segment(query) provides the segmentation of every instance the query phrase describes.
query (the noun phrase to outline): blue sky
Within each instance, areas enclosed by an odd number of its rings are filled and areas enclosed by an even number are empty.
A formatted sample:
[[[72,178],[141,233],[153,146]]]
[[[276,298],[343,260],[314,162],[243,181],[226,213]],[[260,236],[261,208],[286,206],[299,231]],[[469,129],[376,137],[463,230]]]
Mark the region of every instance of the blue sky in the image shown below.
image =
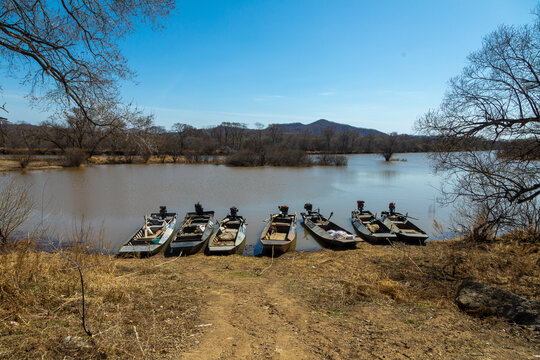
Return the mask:
[[[198,127],[215,125],[225,121],[238,121],[253,127],[257,121],[263,124],[297,122],[308,123],[321,118],[361,127],[374,128],[387,132],[412,133],[414,121],[429,109],[440,103],[450,77],[457,75],[466,64],[467,55],[481,47],[482,38],[501,24],[524,24],[533,22],[531,11],[537,4],[536,0],[359,1],[231,0],[225,1],[188,0],[177,2],[177,9],[162,31],[155,32],[141,28],[121,44],[131,68],[137,73],[136,83],[124,83],[122,89],[123,100],[133,103],[155,115],[156,123],[167,128],[178,121]],[[37,123],[46,119],[47,113],[30,108],[24,97],[28,90],[13,79],[2,79],[2,96],[7,103],[10,121]]]

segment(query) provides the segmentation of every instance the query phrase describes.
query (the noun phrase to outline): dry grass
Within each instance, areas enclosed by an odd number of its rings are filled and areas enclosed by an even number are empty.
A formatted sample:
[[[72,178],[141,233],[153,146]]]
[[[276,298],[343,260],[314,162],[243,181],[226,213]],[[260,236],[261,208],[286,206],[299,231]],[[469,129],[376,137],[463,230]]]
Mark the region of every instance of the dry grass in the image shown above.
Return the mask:
[[[81,290],[76,268],[59,254],[34,251],[28,243],[22,243],[17,250],[0,256],[0,358],[178,358],[186,351],[206,351],[196,345],[207,329],[204,324],[213,323],[212,331],[231,332],[231,323],[254,343],[250,343],[259,350],[267,349],[257,341],[266,338],[269,325],[277,332],[286,318],[302,331],[304,344],[320,343],[329,333],[334,337],[324,347],[334,352],[332,341],[344,341],[340,347],[345,358],[365,354],[364,344],[377,353],[393,354],[388,351],[401,347],[389,341],[371,339],[372,335],[390,337],[390,329],[397,329],[400,340],[418,342],[419,356],[446,358],[466,350],[475,354],[478,345],[469,343],[480,333],[484,342],[491,342],[492,354],[507,354],[507,349],[517,346],[525,352],[530,334],[497,320],[486,324],[472,319],[458,310],[452,300],[462,278],[470,278],[507,289],[528,298],[538,299],[540,273],[538,245],[503,241],[487,244],[472,244],[460,241],[432,242],[425,247],[398,247],[361,245],[357,250],[337,252],[327,250],[289,254],[276,259],[241,256],[221,257],[196,256],[168,259],[158,256],[146,259],[121,259],[106,255],[90,254],[73,245],[65,253],[83,267],[88,308],[87,325],[95,336],[87,338],[81,326]],[[227,319],[220,313],[212,320],[212,309],[221,305],[228,311]],[[444,338],[430,344],[421,339],[431,335]],[[348,319],[367,318],[361,329]],[[313,332],[319,323],[324,326],[324,338]],[[313,347],[313,357],[323,356]],[[222,322],[223,328],[218,328],[216,322]],[[366,343],[359,342],[360,333]],[[256,313],[265,318],[253,318]]]
[[[538,284],[540,277],[540,257],[538,245],[509,241],[500,241],[488,244],[473,244],[468,242],[454,240],[428,243],[427,247],[400,246],[392,247],[374,247],[367,244],[362,245],[360,251],[336,253],[336,257],[329,257],[322,252],[318,254],[310,254],[306,259],[302,253],[295,261],[305,275],[298,281],[293,282],[294,287],[301,284],[304,294],[315,308],[328,312],[340,310],[362,302],[380,302],[416,304],[449,308],[454,306],[453,300],[457,289],[462,280],[468,278],[511,291],[527,298],[540,299],[540,287],[531,285]]]
[[[20,159],[14,158],[12,159],[8,158],[4,158],[0,159],[0,171],[10,171],[33,170],[56,169],[62,168],[63,163],[61,159],[53,158],[41,158],[38,156],[33,156],[25,165],[22,169]]]
[[[220,164],[224,162],[218,159],[210,158],[203,156],[196,157],[190,156],[180,156],[175,159],[171,156],[167,155],[165,156],[152,156],[147,159],[142,156],[134,156],[129,158],[124,156],[93,156],[87,161],[91,164],[100,165],[125,164],[129,163],[142,164],[159,164],[166,163],[189,164],[199,163],[202,164]]]
[[[222,159],[202,156],[189,156],[179,157],[175,160],[172,156],[152,156],[147,161],[141,156],[128,157],[124,156],[93,156],[86,162],[91,165],[103,165],[126,164],[132,163],[137,164],[150,164],[167,163],[190,164],[221,164],[225,163]],[[25,160],[24,167],[22,167],[20,158],[4,158],[0,159],[0,172],[10,171],[33,170],[60,169],[69,166],[73,166],[77,164],[69,164],[65,160],[60,158],[42,157],[35,155],[32,158]]]
[[[82,266],[86,284],[87,314],[87,325],[94,335],[91,339],[85,335],[81,325],[81,292],[79,279],[75,268],[63,256],[35,251],[27,246],[9,254],[0,255],[0,266],[2,270],[0,281],[0,334],[0,357],[17,359],[30,357],[59,358],[112,358],[146,357],[155,352],[163,354],[178,352],[191,344],[188,337],[193,330],[193,321],[198,317],[200,292],[182,276],[161,258],[138,260],[117,259],[109,255],[86,254],[69,250],[65,254],[74,259]]]

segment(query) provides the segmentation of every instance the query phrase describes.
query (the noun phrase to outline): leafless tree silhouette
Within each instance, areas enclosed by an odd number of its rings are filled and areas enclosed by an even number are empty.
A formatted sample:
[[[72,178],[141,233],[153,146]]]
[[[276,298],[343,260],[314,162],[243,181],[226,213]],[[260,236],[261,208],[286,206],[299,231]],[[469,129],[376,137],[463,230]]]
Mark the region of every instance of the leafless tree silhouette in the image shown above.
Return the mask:
[[[22,78],[23,82],[31,86],[31,94],[37,99],[45,99],[49,105],[51,100],[65,108],[77,106],[88,120],[99,124],[91,116],[87,109],[96,102],[102,99],[113,101],[118,99],[117,83],[118,79],[128,79],[133,75],[120,51],[117,42],[135,29],[139,24],[148,24],[156,28],[162,27],[162,20],[168,16],[175,4],[175,0],[129,0],[117,1],[63,0],[56,2],[40,0],[0,0],[0,61],[7,65],[8,71],[24,69],[26,73]]]
[[[502,26],[484,38],[482,48],[468,57],[468,64],[461,74],[450,81],[450,87],[439,108],[429,112],[419,119],[416,129],[425,134],[440,137],[439,150],[434,156],[436,170],[446,172],[448,176],[444,192],[444,200],[450,203],[462,198],[462,210],[467,209],[469,213],[482,213],[485,218],[484,226],[498,230],[520,227],[532,228],[536,233],[540,232],[540,205],[538,199],[540,192],[540,93],[540,17],[537,11],[537,21],[534,25],[516,26]],[[481,148],[488,151],[475,151]]]

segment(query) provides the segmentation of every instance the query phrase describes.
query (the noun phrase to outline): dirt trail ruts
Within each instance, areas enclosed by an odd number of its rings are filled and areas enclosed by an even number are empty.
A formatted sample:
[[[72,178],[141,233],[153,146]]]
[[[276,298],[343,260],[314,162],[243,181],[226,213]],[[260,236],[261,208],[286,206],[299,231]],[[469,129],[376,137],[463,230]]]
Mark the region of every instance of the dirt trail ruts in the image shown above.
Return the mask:
[[[199,326],[207,329],[201,340],[198,349],[183,354],[182,358],[189,359],[269,358],[300,359],[312,357],[312,352],[299,335],[307,329],[306,323],[309,316],[309,310],[297,304],[296,300],[281,286],[282,282],[265,274],[261,276],[251,273],[236,272],[232,270],[214,269],[205,268],[198,271],[197,276],[201,276],[208,285],[207,307]]]
[[[433,358],[450,359],[487,358],[493,359],[526,358],[532,356],[537,343],[521,336],[518,329],[498,320],[480,321],[463,313],[453,306],[411,301],[395,301],[374,297],[368,301],[358,301],[349,305],[345,304],[350,294],[341,293],[342,286],[331,287],[332,283],[338,284],[348,278],[346,274],[361,272],[368,274],[390,271],[389,264],[382,270],[372,265],[380,263],[381,257],[374,256],[374,264],[370,259],[372,253],[385,251],[386,256],[396,256],[393,249],[373,249],[368,247],[364,252],[333,253],[325,251],[310,253],[287,254],[276,259],[245,257],[212,257],[196,256],[182,259],[182,268],[192,276],[195,283],[203,284],[203,308],[194,336],[197,341],[185,353],[176,353],[174,358],[191,359],[416,359]],[[321,283],[327,283],[334,295],[328,297]],[[379,282],[380,291],[385,291],[387,283]],[[358,282],[357,287],[369,286],[371,279],[366,283]],[[328,306],[328,301],[336,301],[336,306]],[[402,286],[404,291],[408,283],[404,282]],[[318,292],[322,298],[314,298]]]

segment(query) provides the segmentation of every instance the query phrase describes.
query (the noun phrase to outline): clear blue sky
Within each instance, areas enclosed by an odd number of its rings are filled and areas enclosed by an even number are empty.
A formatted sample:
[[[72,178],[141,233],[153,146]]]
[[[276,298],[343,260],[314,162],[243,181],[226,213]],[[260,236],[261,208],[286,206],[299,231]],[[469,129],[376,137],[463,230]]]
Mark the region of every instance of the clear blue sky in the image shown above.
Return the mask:
[[[499,24],[521,24],[533,22],[531,11],[537,4],[536,0],[475,0],[419,1],[385,0],[381,1],[259,0],[255,1],[239,0],[216,1],[204,0],[186,0],[177,2],[177,10],[161,32],[140,29],[121,44],[130,66],[137,74],[137,84],[127,83],[123,85],[122,93],[126,102],[131,101],[156,116],[156,123],[169,128],[175,122],[187,123],[197,127],[215,125],[225,121],[238,121],[253,127],[257,121],[265,124],[295,122],[309,123],[321,118],[389,132],[412,133],[413,122],[423,113],[439,104],[450,77],[458,74],[464,66],[469,53],[480,48],[483,36],[496,29]],[[7,117],[12,121],[38,122],[45,119],[48,114],[30,110],[24,96],[27,91],[14,80],[3,80],[3,95],[10,111]]]

